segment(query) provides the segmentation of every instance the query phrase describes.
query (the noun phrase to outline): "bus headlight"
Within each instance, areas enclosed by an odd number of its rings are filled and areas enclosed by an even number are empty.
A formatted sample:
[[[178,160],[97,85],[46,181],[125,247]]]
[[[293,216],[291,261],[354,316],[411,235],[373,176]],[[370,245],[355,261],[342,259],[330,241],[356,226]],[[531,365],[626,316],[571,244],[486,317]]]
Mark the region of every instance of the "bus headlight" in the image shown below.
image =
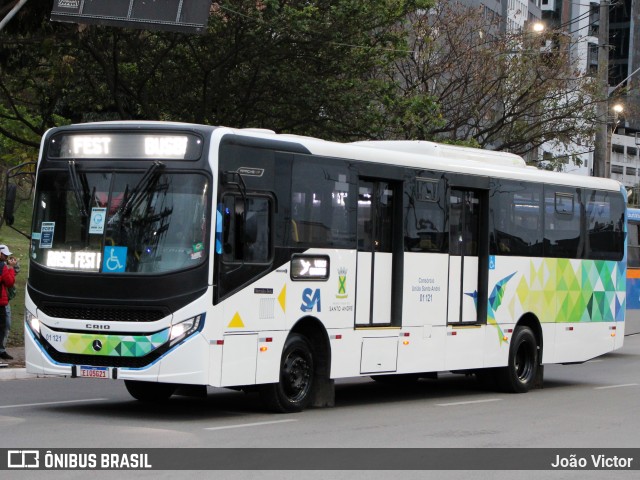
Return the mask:
[[[192,334],[199,329],[204,315],[201,314],[183,321],[174,325],[172,325],[170,335],[170,346],[172,346],[178,342]]]
[[[25,309],[24,314],[24,318],[25,322],[35,335],[39,338],[40,336],[40,323],[37,317],[29,311],[30,310]]]

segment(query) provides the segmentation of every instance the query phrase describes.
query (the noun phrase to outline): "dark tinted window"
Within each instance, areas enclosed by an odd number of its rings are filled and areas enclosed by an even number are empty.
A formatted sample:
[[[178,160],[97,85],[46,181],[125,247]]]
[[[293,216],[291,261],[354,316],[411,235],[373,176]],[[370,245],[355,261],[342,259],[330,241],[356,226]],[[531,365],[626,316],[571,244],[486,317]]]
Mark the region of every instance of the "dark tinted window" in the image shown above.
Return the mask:
[[[542,186],[525,182],[494,180],[491,187],[490,202],[490,246],[491,254],[520,256],[538,256],[542,254],[543,230],[543,210],[542,206],[543,192]]]
[[[615,192],[609,192],[562,187],[550,185],[544,187],[544,196],[542,185],[513,181],[493,180],[491,185],[490,206],[490,253],[496,255],[544,256],[562,258],[580,258],[614,260],[622,260],[624,245],[623,219],[624,211],[624,202],[621,196]]]
[[[614,195],[610,192],[604,192],[589,190],[583,190],[586,202],[585,210],[586,217],[587,240],[585,244],[585,258],[612,260],[621,260],[623,256],[624,240],[624,203],[620,195]]]
[[[640,224],[636,223],[629,223],[628,228],[628,244],[627,261],[627,265],[631,267],[640,267],[640,249],[639,236]]]
[[[579,258],[582,251],[581,235],[581,201],[579,189],[553,186],[545,186],[545,202],[544,255],[548,257],[571,258]]]
[[[452,255],[475,256],[479,255],[481,204],[478,192],[453,188],[450,191],[450,245],[449,252]]]
[[[257,263],[269,263],[271,256],[272,246],[270,197],[262,196],[249,196],[245,199],[239,195],[224,195],[222,204],[218,205],[218,214],[221,219],[221,232],[216,236],[222,250],[223,261],[228,262]]]
[[[404,229],[405,251],[413,251],[436,252],[444,253],[448,252],[448,240],[449,234],[446,222],[446,211],[445,184],[443,180],[424,178],[408,178],[405,183],[403,204],[404,212]]]
[[[356,228],[355,206],[357,199],[356,186],[350,182],[350,174],[347,163],[334,161],[327,159],[306,159],[300,155],[293,164],[291,191],[291,246],[337,247],[355,248]]]

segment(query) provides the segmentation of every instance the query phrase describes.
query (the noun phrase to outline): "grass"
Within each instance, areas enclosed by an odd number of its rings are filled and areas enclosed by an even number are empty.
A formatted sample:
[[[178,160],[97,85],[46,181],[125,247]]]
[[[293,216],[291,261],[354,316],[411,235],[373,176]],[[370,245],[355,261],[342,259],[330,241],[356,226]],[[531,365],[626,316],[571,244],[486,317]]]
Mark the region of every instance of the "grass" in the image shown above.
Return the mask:
[[[18,258],[21,269],[16,278],[17,295],[10,303],[12,312],[11,319],[11,329],[8,341],[8,346],[13,347],[19,347],[24,346],[24,328],[23,324],[25,299],[25,288],[28,276],[30,243],[29,239],[8,226],[3,224],[0,230],[0,244],[4,244],[8,246],[14,256]],[[31,201],[25,201],[20,203],[17,207],[14,227],[27,234],[30,234],[31,222],[31,211],[32,213]]]

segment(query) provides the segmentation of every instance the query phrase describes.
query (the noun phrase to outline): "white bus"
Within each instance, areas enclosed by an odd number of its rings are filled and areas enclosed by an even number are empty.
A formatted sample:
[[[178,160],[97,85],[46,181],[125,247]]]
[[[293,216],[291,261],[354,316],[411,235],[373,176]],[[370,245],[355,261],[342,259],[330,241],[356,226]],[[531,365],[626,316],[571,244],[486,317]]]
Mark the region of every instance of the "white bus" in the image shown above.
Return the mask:
[[[358,376],[408,381],[448,371],[475,373],[507,392],[525,392],[542,380],[543,364],[583,362],[623,346],[625,293],[625,193],[618,182],[535,170],[515,155],[421,142],[363,142],[344,144],[270,132],[163,122],[112,122],[59,127],[44,134],[38,164],[25,317],[26,370],[34,374],[123,380],[133,397],[146,401],[163,400],[183,390],[206,392],[206,386],[256,389],[270,410],[287,412],[334,403],[334,379]]]

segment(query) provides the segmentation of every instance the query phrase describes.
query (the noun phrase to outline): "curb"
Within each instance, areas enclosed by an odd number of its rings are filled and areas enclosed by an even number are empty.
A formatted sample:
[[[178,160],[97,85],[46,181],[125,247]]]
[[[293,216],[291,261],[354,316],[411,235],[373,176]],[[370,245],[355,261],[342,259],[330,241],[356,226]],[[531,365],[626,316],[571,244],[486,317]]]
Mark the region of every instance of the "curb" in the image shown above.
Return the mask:
[[[26,372],[26,368],[0,368],[0,381],[7,380],[23,379],[32,378],[37,378],[37,375],[28,373]]]

